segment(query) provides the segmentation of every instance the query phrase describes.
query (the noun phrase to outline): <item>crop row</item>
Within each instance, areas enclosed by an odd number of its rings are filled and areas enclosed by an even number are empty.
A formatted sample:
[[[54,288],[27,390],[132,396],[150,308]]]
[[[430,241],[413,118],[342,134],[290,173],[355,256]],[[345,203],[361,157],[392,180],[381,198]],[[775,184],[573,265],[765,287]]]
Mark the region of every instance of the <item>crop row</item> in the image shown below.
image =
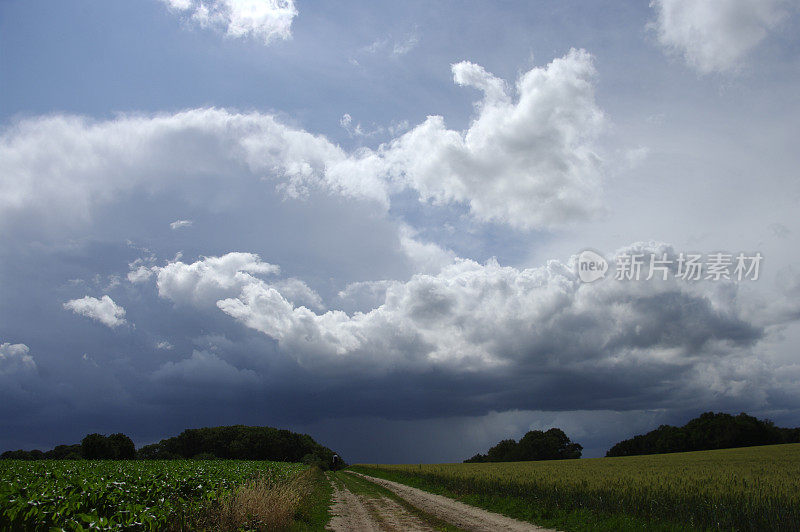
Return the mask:
[[[604,515],[628,515],[654,522],[672,522],[688,528],[738,530],[800,530],[800,444],[616,458],[499,463],[420,465],[375,465],[358,467],[361,471],[457,495],[487,501],[503,499],[518,503],[517,507],[532,508],[540,515],[586,510]]]
[[[280,480],[291,477],[307,466],[300,464],[254,461],[48,461],[27,462],[8,460],[0,462],[0,529],[48,530],[52,528],[77,531],[88,530],[148,530],[181,529],[198,508],[217,500],[237,486],[250,479],[258,477]]]

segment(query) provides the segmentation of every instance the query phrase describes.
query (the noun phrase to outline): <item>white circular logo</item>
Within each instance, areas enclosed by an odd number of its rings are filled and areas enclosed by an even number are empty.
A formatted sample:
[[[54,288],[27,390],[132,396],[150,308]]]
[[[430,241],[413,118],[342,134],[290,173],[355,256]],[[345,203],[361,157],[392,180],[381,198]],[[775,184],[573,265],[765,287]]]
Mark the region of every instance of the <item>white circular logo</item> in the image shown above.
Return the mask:
[[[599,254],[591,250],[584,250],[579,254],[576,267],[578,276],[582,282],[589,283],[593,282],[604,277],[608,269],[608,262]]]

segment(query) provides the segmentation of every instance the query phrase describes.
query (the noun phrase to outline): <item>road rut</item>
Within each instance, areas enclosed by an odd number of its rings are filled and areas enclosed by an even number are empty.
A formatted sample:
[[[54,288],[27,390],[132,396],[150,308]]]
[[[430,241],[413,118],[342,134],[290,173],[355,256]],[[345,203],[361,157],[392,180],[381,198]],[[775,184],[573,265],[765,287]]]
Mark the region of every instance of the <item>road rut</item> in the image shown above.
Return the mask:
[[[348,471],[344,473],[355,475],[389,490],[408,504],[424,513],[463,530],[479,532],[542,532],[551,530],[468,505],[444,496],[433,494],[399,483]],[[330,530],[338,531],[433,530],[428,524],[396,502],[386,497],[370,498],[350,492],[345,486],[338,486],[334,482],[334,504],[331,509],[334,516],[329,525]]]
[[[387,497],[370,497],[352,492],[345,485],[332,481],[334,491],[332,499],[331,513],[333,517],[326,528],[335,532],[355,531],[364,532],[381,532],[385,531],[400,532],[406,531],[415,532],[434,532],[434,529],[429,526],[421,519],[393,500]]]

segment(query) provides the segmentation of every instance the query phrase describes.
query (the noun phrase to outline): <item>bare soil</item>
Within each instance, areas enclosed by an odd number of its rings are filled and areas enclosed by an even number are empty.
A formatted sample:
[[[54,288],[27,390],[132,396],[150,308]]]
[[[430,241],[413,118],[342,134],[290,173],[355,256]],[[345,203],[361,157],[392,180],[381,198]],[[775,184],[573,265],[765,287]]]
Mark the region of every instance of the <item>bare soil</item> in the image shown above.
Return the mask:
[[[524,522],[468,505],[444,496],[429,493],[406,485],[353,472],[346,472],[362,478],[389,490],[408,504],[426,514],[463,530],[494,532],[504,531],[517,532],[544,531],[549,530]],[[327,527],[332,531],[423,531],[434,530],[420,518],[406,510],[403,506],[387,497],[369,497],[351,492],[345,486],[334,483],[333,505],[331,509],[334,516]]]
[[[353,493],[343,484],[333,482],[334,493],[332,499],[331,513],[333,517],[326,528],[333,531],[360,531],[367,532],[390,531],[404,531],[423,532],[434,531],[434,529],[425,524],[420,518],[412,514],[395,501],[385,497],[369,497],[365,495]]]

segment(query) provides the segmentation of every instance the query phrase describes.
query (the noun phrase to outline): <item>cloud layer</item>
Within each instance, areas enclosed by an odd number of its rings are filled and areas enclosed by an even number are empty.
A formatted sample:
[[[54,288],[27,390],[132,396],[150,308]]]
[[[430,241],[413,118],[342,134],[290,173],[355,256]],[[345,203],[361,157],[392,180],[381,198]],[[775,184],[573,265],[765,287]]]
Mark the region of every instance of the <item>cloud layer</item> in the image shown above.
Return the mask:
[[[668,50],[681,54],[689,65],[704,74],[734,70],[741,65],[741,60],[787,17],[790,4],[787,0],[653,0],[650,5],[657,11],[657,19],[654,25],[660,43]]]
[[[291,38],[291,24],[298,13],[293,0],[162,0],[171,10],[184,14],[188,20],[202,27],[211,27],[224,31],[226,36],[235,38],[250,37],[258,39],[267,44],[279,39],[283,40]]]
[[[16,219],[31,227],[31,215],[36,213],[36,223],[58,227],[89,222],[94,210],[133,193],[155,194],[168,189],[210,179],[224,182],[270,180],[288,197],[301,198],[314,191],[372,202],[388,208],[391,196],[410,188],[424,201],[440,205],[466,205],[476,221],[498,222],[522,229],[557,226],[589,217],[600,208],[601,163],[592,146],[604,118],[594,99],[592,57],[584,51],[574,50],[544,67],[535,67],[521,76],[512,92],[505,83],[474,63],[462,62],[452,66],[455,83],[482,91],[470,128],[463,132],[447,129],[442,116],[431,116],[418,126],[373,150],[365,148],[348,153],[324,137],[281,123],[273,116],[254,112],[244,114],[218,109],[201,109],[151,116],[124,116],[101,123],[77,116],[51,116],[23,120],[3,131],[0,141],[0,224]],[[172,223],[173,229],[187,225],[182,220]]]
[[[551,261],[539,268],[522,269],[458,259],[435,274],[416,274],[407,281],[384,281],[375,306],[368,311],[349,314],[337,309],[319,313],[285,294],[280,282],[263,279],[258,274],[273,276],[278,270],[252,254],[233,253],[219,257],[208,257],[190,264],[177,261],[158,269],[157,283],[160,297],[201,310],[215,308],[275,341],[279,350],[311,373],[321,375],[348,375],[348,379],[397,377],[401,374],[436,375],[440,378],[473,379],[492,389],[502,388],[506,408],[568,408],[567,404],[584,405],[589,397],[596,408],[618,408],[632,397],[652,408],[671,404],[684,405],[702,395],[708,401],[728,400],[766,402],[764,383],[776,377],[775,368],[753,354],[753,348],[767,336],[763,325],[753,319],[747,302],[732,283],[665,281],[605,281],[584,285],[577,278],[572,264]],[[635,245],[626,251],[675,254],[669,246],[651,243]],[[220,362],[195,354],[183,364],[192,367]],[[782,390],[786,384],[776,380],[770,385]],[[453,390],[453,402],[461,392]]]
[[[658,1],[612,10],[592,2],[551,11],[534,2],[495,7],[395,3],[377,8],[342,3],[335,8],[265,0],[165,0],[150,3],[93,2],[85,11],[51,4],[57,16],[43,26],[36,0],[5,7],[16,21],[2,37],[24,53],[9,55],[6,121],[0,129],[0,286],[0,345],[0,449],[45,447],[96,432],[128,432],[140,446],[192,426],[240,423],[306,429],[355,460],[457,460],[531,428],[561,427],[599,453],[620,437],[696,416],[698,408],[748,412],[797,425],[800,281],[789,236],[797,234],[796,68],[795,31],[780,32],[794,8],[789,1]],[[756,282],[615,281],[579,282],[569,255],[587,247],[610,250],[655,237],[687,252],[762,252],[762,277]],[[750,63],[752,74],[729,84],[666,68],[663,49],[700,72],[734,72]],[[639,253],[674,253],[669,245],[649,242],[629,247]],[[642,18],[651,18],[655,46],[643,46]]]

